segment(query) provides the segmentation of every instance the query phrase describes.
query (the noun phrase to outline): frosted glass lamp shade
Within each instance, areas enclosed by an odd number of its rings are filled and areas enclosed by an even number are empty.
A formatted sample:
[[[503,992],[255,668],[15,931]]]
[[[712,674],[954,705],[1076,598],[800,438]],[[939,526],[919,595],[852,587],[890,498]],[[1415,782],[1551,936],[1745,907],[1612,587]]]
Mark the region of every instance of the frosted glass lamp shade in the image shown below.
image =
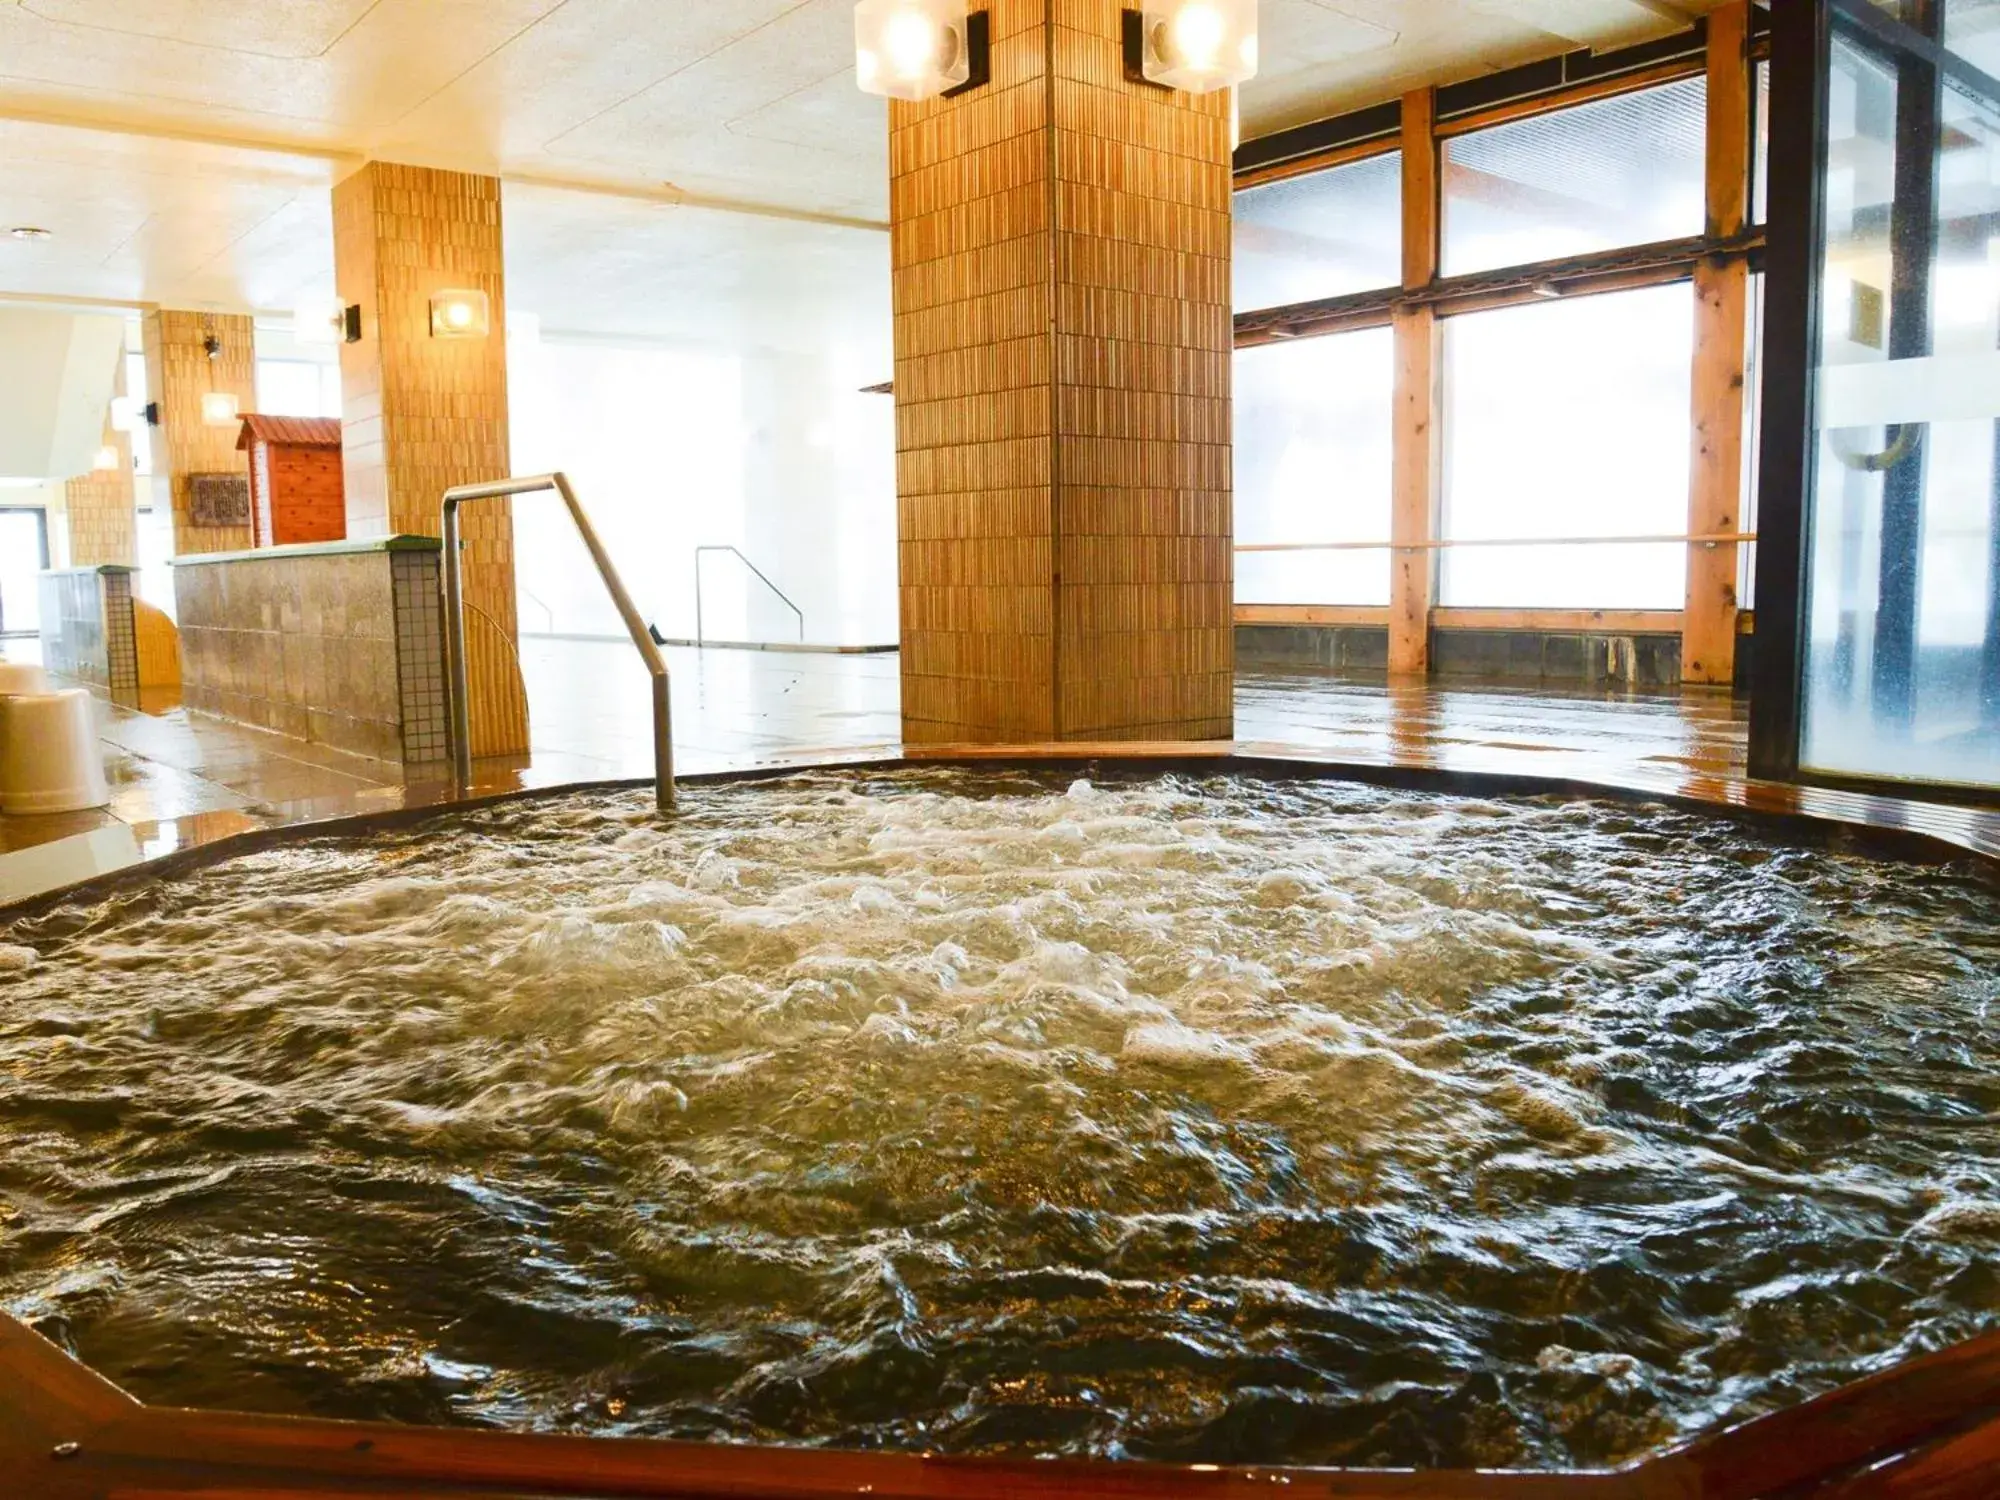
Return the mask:
[[[488,337],[491,326],[491,308],[488,294],[478,290],[446,290],[433,295],[430,301],[431,333],[435,339],[471,339]]]
[[[855,10],[857,83],[864,92],[909,101],[932,98],[968,84],[973,73],[967,0],[861,0]]]
[[[1259,62],[1258,0],[1143,0],[1144,45],[1143,68],[1147,81],[1190,93],[1204,94],[1241,84],[1256,76]]]
[[[202,394],[201,403],[202,419],[205,425],[223,427],[234,425],[240,418],[239,398],[234,394],[226,392],[210,392]]]

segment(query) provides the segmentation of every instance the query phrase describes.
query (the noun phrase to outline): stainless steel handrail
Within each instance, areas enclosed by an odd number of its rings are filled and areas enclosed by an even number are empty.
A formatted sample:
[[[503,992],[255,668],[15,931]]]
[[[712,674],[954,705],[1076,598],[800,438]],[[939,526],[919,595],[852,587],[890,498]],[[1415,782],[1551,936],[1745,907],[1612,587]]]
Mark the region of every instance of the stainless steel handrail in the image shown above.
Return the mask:
[[[461,547],[457,509],[462,503],[553,490],[562,498],[652,678],[656,803],[662,812],[673,810],[675,799],[668,668],[564,473],[555,474],[461,486],[448,490],[443,499],[443,583],[449,695],[455,769],[461,790],[469,786],[471,775],[470,709],[464,627]]]
[[[695,589],[697,617],[696,645],[705,647],[705,635],[702,596],[702,574],[701,563],[703,554],[725,552],[735,555],[754,576],[760,581],[797,617],[800,643],[804,643],[806,636],[805,617],[802,610],[734,545],[719,544],[695,547]]]

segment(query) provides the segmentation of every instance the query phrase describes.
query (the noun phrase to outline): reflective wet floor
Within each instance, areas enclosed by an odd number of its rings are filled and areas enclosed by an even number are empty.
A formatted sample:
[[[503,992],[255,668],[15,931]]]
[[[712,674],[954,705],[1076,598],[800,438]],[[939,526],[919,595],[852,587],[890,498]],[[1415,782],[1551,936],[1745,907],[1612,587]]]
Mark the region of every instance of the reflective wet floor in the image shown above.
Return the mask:
[[[1249,671],[1237,683],[1237,749],[1372,766],[1406,766],[1470,774],[1519,774],[1722,802],[1747,802],[1926,829],[1972,847],[2000,849],[2000,818],[1834,794],[1778,792],[1745,783],[1747,705],[1715,689],[1656,694],[1546,690],[1474,683],[1388,684],[1326,673]],[[152,702],[101,705],[114,799],[106,812],[47,818],[0,818],[0,903],[242,831],[452,801],[444,767],[402,767],[351,756]],[[899,663],[896,656],[670,649],[678,770],[693,774],[899,754]],[[521,647],[533,719],[534,754],[516,761],[481,762],[475,795],[650,774],[649,701],[643,667],[626,643],[528,638]],[[34,642],[6,642],[6,654],[33,659]]]

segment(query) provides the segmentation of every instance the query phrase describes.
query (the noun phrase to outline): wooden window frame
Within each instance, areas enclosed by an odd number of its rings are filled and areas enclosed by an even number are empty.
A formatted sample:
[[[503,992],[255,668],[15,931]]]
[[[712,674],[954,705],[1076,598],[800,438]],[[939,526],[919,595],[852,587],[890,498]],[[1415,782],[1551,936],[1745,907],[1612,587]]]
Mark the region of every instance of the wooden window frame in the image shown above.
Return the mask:
[[[1566,629],[1603,629],[1645,618],[1682,635],[1684,681],[1727,686],[1732,681],[1744,617],[1735,600],[1738,542],[1689,541],[1686,601],[1681,611],[1584,610],[1452,611],[1437,607],[1437,532],[1443,464],[1440,322],[1453,316],[1690,281],[1697,287],[1688,537],[1736,536],[1742,508],[1743,366],[1747,329],[1746,281],[1763,267],[1765,230],[1749,222],[1754,183],[1755,67],[1770,55],[1769,16],[1746,0],[1732,0],[1686,32],[1601,56],[1575,52],[1461,84],[1415,91],[1400,100],[1245,143],[1234,182],[1239,191],[1403,152],[1403,273],[1400,285],[1241,313],[1234,319],[1237,349],[1387,327],[1397,330],[1390,607],[1247,605],[1238,608],[1238,623],[1389,624],[1391,675],[1428,673],[1430,632],[1439,628],[1510,628],[1484,621],[1519,617]],[[1692,78],[1709,81],[1704,232],[1700,235],[1447,278],[1441,276],[1443,143],[1484,130]]]

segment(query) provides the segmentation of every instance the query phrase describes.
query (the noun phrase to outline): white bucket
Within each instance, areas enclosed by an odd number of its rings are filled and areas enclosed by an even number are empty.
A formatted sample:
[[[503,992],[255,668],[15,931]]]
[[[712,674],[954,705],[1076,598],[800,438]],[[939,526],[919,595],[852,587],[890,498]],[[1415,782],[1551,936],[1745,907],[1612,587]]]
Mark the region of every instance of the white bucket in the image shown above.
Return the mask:
[[[105,807],[110,800],[91,694],[82,688],[57,692],[0,697],[0,814],[23,815],[62,813]]]

